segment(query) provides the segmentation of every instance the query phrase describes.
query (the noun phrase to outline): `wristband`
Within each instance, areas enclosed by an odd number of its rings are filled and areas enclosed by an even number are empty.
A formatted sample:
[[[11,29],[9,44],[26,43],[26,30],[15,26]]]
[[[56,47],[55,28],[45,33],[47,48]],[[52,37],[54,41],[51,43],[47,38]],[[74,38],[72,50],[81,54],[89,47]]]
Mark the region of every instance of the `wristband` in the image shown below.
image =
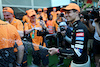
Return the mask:
[[[23,65],[16,62],[17,67],[18,66],[22,66]]]

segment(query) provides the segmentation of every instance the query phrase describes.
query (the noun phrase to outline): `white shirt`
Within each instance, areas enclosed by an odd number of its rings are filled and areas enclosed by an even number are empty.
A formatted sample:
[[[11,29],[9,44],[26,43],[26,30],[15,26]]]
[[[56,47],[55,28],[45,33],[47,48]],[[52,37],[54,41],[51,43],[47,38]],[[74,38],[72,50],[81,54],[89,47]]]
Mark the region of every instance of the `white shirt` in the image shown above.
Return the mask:
[[[99,41],[100,41],[100,38],[97,32],[96,26],[94,21],[92,24],[95,28],[94,38]]]

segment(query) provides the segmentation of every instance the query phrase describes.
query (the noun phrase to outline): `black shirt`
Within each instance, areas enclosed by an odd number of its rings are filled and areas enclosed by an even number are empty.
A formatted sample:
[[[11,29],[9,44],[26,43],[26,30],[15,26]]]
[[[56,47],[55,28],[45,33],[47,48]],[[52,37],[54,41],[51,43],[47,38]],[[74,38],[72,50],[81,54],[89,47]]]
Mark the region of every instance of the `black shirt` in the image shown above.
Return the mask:
[[[73,62],[77,64],[81,64],[86,63],[88,59],[87,52],[87,47],[88,35],[88,31],[85,25],[80,21],[77,21],[73,23],[73,32],[71,33],[71,37],[72,41],[71,48],[73,49],[74,53],[73,57],[72,55],[73,59]],[[64,52],[62,51],[64,50],[59,50],[60,53]]]

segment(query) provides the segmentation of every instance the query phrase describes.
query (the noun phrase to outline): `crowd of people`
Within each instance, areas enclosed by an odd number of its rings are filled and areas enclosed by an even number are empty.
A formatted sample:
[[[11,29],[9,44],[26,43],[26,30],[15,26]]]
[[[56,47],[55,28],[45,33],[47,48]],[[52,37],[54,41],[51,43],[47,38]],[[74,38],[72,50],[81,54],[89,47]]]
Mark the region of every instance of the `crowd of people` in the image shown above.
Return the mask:
[[[14,16],[14,11],[12,8],[8,7],[4,7],[2,11],[3,11],[3,13],[5,21],[0,20],[0,32],[1,30],[0,37],[0,54],[1,52],[0,59],[0,67],[28,67],[27,62],[27,50],[29,49],[32,48],[32,50],[33,64],[38,65],[36,66],[42,67],[42,65],[45,67],[49,67],[49,54],[51,55],[58,54],[60,58],[60,60],[57,66],[63,65],[64,56],[65,57],[72,57],[72,60],[70,64],[70,67],[91,67],[91,58],[94,57],[95,62],[95,67],[100,67],[100,54],[99,50],[100,44],[100,4],[98,5],[98,9],[93,9],[93,11],[90,11],[85,14],[82,13],[79,6],[78,5],[74,3],[70,3],[69,5],[60,9],[60,11],[57,11],[57,10],[54,6],[53,11],[52,10],[49,14],[49,17],[47,13],[48,9],[47,8],[43,8],[43,12],[41,8],[40,8],[36,11],[32,9],[30,9],[26,11],[26,15],[23,16],[22,20],[16,19]],[[28,47],[28,46],[32,46],[29,48]],[[47,41],[48,39],[48,43]]]

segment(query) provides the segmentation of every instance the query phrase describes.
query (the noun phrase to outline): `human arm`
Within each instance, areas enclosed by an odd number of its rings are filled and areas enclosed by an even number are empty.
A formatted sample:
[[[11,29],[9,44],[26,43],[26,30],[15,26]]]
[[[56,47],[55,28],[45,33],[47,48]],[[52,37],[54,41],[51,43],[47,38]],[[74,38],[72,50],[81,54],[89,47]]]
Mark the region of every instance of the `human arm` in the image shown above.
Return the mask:
[[[21,38],[24,36],[23,27],[23,25],[21,21],[19,20],[18,19],[16,25],[17,23],[17,30]]]
[[[21,64],[23,58],[24,52],[24,45],[21,45],[17,47],[18,51],[17,54],[17,58],[16,63]],[[21,67],[19,66],[15,65],[17,66],[15,67]]]
[[[100,38],[100,23],[96,22],[95,23],[97,31],[97,32]]]
[[[74,55],[74,53],[73,49],[70,48],[66,49],[60,49],[56,48],[52,47],[54,48],[49,48],[48,53],[49,51],[50,55],[53,55],[59,53],[65,55],[70,55],[70,56]]]
[[[15,34],[15,41],[18,46],[17,48],[18,50],[17,54],[17,58],[16,62],[17,64],[21,64],[23,58],[24,52],[24,46],[18,33],[16,29]],[[16,65],[16,67],[21,67],[17,65]]]

